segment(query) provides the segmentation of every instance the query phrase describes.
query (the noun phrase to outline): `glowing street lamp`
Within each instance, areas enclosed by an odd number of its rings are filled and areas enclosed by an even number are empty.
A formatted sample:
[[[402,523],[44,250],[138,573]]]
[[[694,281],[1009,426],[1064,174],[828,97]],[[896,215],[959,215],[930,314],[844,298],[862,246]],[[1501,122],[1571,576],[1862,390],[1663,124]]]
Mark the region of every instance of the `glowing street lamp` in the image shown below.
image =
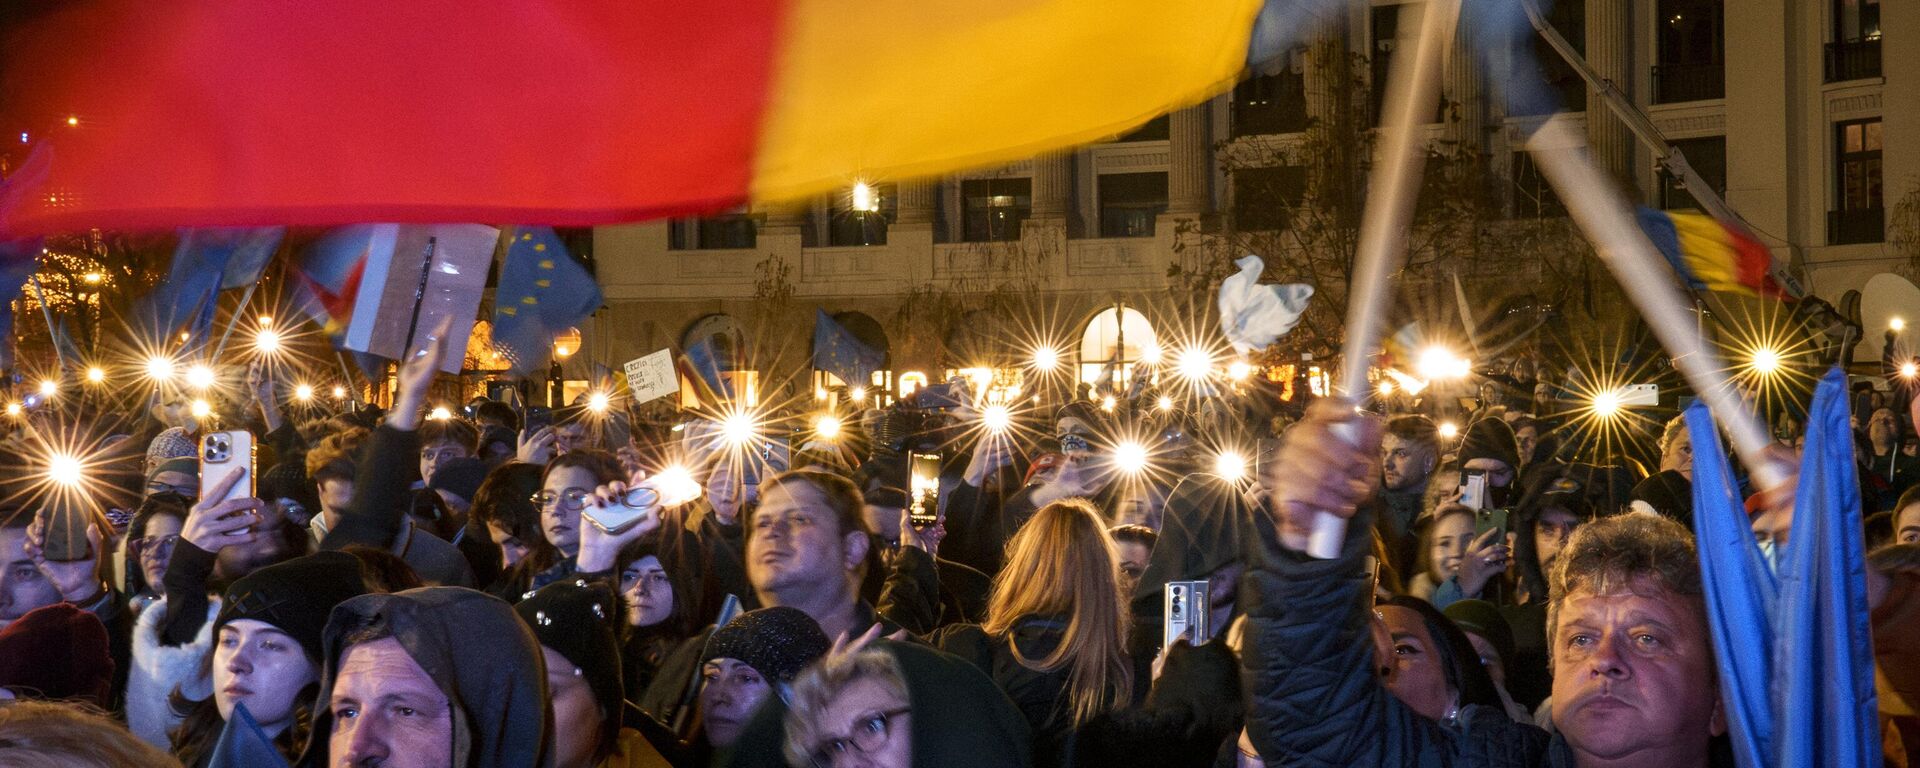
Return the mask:
[[[1889,326],[1890,330],[1897,332],[1903,331],[1906,324],[1903,318],[1898,316],[1892,316],[1889,321]]]
[[[1216,457],[1214,465],[1215,474],[1231,482],[1238,482],[1247,478],[1247,460],[1242,454],[1233,450],[1227,450],[1219,453]]]

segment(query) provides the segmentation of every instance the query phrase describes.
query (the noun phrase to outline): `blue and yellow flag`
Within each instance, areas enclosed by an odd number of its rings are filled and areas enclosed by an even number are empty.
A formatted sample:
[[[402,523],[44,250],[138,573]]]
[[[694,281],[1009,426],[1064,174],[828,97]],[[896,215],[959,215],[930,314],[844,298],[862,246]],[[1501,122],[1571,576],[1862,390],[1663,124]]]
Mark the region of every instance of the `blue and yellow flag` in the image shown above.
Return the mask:
[[[873,372],[884,364],[885,354],[868,346],[823,310],[816,309],[816,322],[812,345],[812,367],[831,373],[849,386],[866,386]]]
[[[602,293],[593,276],[569,255],[551,227],[517,227],[506,230],[510,241],[496,294],[491,341],[509,362],[515,375],[527,375],[547,362],[555,336],[590,316],[602,303]]]

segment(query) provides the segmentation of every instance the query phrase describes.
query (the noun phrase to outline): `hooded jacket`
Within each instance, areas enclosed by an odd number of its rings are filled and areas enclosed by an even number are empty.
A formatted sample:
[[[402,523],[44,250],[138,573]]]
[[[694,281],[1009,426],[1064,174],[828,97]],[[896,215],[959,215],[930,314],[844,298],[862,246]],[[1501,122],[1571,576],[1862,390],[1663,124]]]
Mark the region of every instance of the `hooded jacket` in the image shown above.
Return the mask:
[[[984,673],[968,662],[917,643],[876,639],[868,648],[890,652],[902,670],[914,716],[911,723],[913,768],[947,768],[958,765],[973,768],[1031,768],[1031,731],[1017,708]],[[787,708],[779,696],[769,696],[743,730],[726,765],[736,768],[788,768],[783,753]]]
[[[341,665],[344,637],[362,626],[383,625],[450,700],[454,736],[451,765],[461,768],[546,768],[552,765],[550,713],[542,652],[532,633],[506,602],[474,590],[456,587],[426,587],[390,594],[369,594],[347,600],[335,608],[324,632],[324,665],[311,737],[299,766],[327,766],[332,717],[328,702]]]

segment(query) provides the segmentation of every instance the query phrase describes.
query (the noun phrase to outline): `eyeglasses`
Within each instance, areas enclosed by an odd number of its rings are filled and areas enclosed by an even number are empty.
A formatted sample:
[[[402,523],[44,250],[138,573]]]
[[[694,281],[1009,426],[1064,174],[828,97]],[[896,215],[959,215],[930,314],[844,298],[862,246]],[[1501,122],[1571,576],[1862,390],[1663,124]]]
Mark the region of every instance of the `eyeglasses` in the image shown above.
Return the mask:
[[[177,535],[166,535],[164,536],[147,536],[131,541],[131,548],[137,556],[143,557],[147,556],[162,557],[169,555],[181,537]]]
[[[1091,444],[1085,437],[1074,434],[1064,434],[1059,437],[1060,449],[1063,453],[1092,451]]]
[[[852,733],[844,737],[830,739],[819,744],[810,756],[811,764],[816,768],[831,768],[841,756],[853,753],[869,754],[885,746],[889,742],[891,721],[912,712],[910,706],[871,714],[856,722]]]
[[[578,511],[583,509],[588,492],[578,488],[569,488],[562,492],[543,491],[531,497],[531,501],[542,509],[548,509],[558,504],[568,511]]]

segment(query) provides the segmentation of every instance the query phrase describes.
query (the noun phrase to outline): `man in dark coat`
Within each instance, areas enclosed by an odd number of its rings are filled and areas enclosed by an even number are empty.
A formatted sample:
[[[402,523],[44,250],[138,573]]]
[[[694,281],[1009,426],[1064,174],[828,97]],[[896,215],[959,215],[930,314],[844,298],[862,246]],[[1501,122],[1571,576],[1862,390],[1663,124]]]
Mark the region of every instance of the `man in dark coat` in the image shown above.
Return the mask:
[[[1249,620],[1242,658],[1249,701],[1247,733],[1263,759],[1290,765],[1451,765],[1494,766],[1708,765],[1714,737],[1724,732],[1696,554],[1683,527],[1653,516],[1628,515],[1585,526],[1568,544],[1553,575],[1548,630],[1554,665],[1553,740],[1530,725],[1516,723],[1494,707],[1466,706],[1446,724],[1421,717],[1394,698],[1382,683],[1373,645],[1368,639],[1372,587],[1363,563],[1369,543],[1367,514],[1356,514],[1374,489],[1365,464],[1378,448],[1380,424],[1328,403],[1291,431],[1273,466],[1272,506],[1279,542],[1262,544],[1246,585]],[[1304,553],[1318,515],[1351,518],[1341,552],[1323,561]],[[1340,421],[1359,426],[1357,443],[1335,432]]]

